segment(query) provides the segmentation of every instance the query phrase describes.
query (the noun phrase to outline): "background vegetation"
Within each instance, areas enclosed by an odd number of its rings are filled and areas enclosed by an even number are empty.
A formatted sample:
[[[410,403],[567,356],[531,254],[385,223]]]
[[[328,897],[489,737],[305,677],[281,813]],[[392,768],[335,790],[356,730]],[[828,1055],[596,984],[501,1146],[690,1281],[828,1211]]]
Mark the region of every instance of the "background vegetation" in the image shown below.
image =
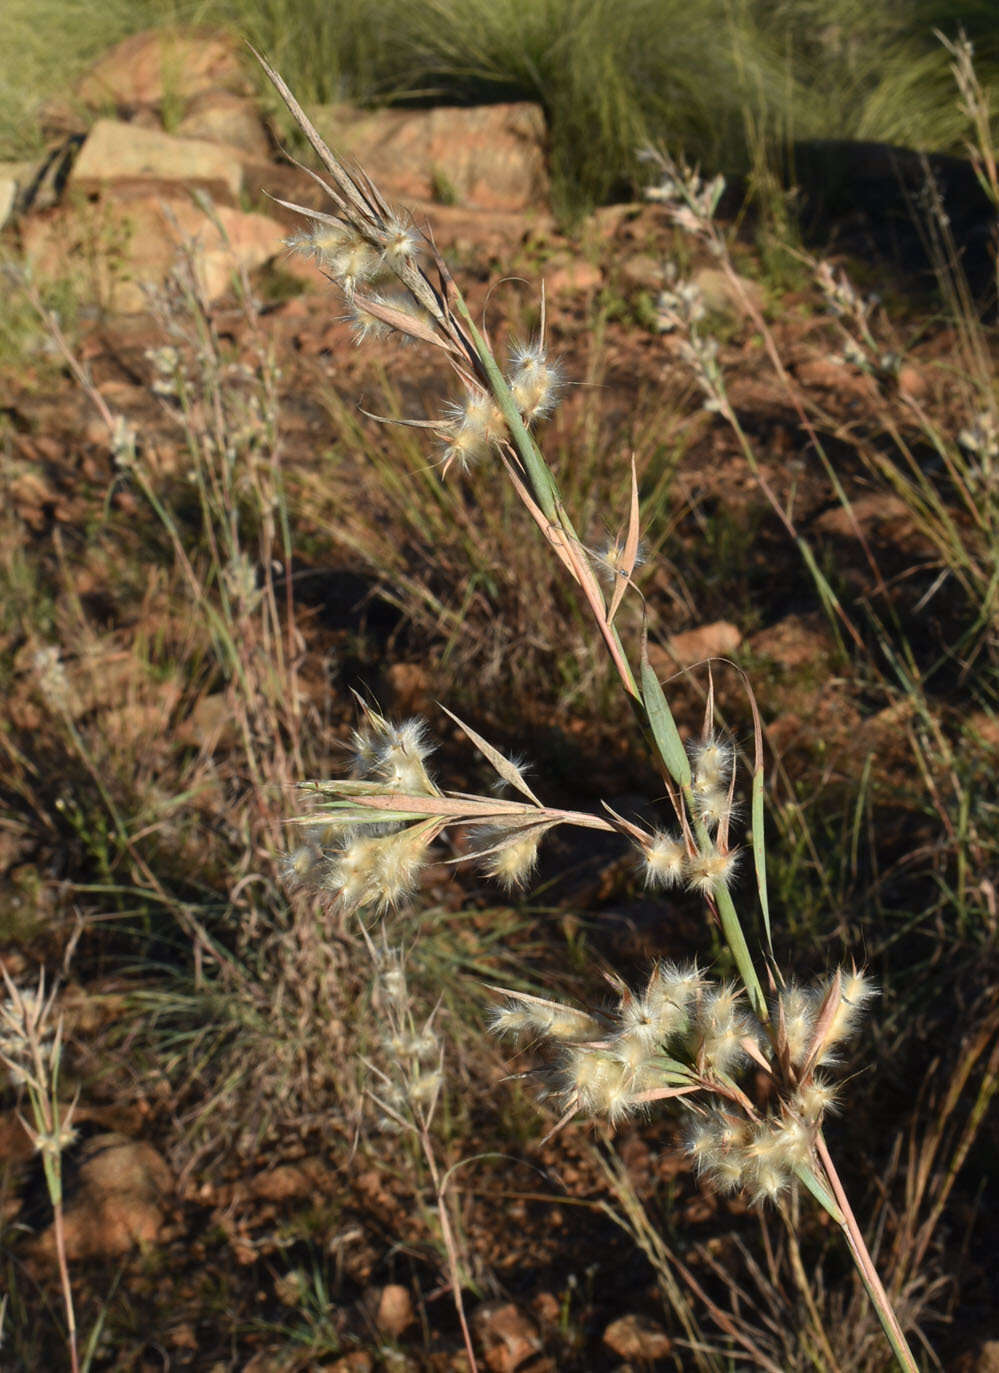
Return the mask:
[[[550,124],[552,173],[562,205],[577,209],[604,199],[634,181],[636,147],[661,143],[713,168],[746,171],[767,146],[773,156],[795,139],[854,138],[892,141],[923,150],[959,151],[966,132],[955,106],[948,62],[933,30],[954,38],[961,29],[974,41],[979,78],[987,89],[999,81],[999,29],[991,0],[910,0],[905,4],[851,0],[708,0],[695,6],[676,0],[434,0],[416,6],[400,0],[208,0],[190,4],[113,0],[97,9],[76,0],[9,0],[0,19],[0,154],[13,156],[36,139],[38,96],[65,92],[73,73],[119,37],[157,23],[228,25],[266,52],[305,102],[524,99],[541,102]]]

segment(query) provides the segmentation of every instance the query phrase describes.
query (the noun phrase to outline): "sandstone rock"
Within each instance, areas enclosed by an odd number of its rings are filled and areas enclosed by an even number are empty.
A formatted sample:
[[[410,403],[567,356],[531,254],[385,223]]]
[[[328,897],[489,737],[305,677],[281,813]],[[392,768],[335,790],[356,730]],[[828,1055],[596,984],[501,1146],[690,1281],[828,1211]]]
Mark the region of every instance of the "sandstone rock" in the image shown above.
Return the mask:
[[[724,621],[718,621],[670,636],[667,640],[665,650],[653,645],[649,647],[650,659],[656,669],[677,663],[683,666],[689,666],[709,658],[730,656],[738,649],[742,640],[741,632],[734,624]]]
[[[64,1221],[67,1256],[71,1261],[89,1258],[104,1258],[124,1254],[137,1245],[154,1244],[163,1225],[165,1200],[173,1186],[173,1178],[164,1160],[151,1145],[112,1134],[95,1137],[84,1148],[76,1187],[67,1200]],[[55,1254],[54,1235],[51,1226],[39,1237],[38,1250],[50,1256]]]
[[[485,1348],[484,1360],[487,1367],[495,1373],[512,1373],[541,1350],[541,1343],[535,1324],[512,1303],[487,1303],[478,1306],[473,1316],[473,1324]]]
[[[232,153],[207,140],[174,137],[165,133],[110,119],[101,119],[94,124],[70,172],[69,187],[84,193],[99,191],[110,185],[162,184],[174,182],[188,189],[197,187],[233,200],[238,197],[242,184],[242,168]]]
[[[979,1349],[974,1367],[976,1373],[999,1373],[999,1338],[985,1341]]]
[[[379,1293],[375,1315],[375,1323],[379,1331],[391,1339],[397,1339],[412,1323],[415,1318],[412,1302],[407,1288],[399,1284],[388,1284]]]
[[[24,211],[28,191],[38,179],[43,165],[41,161],[18,161],[14,162],[0,162],[0,228],[18,211]]]
[[[204,91],[222,89],[244,93],[248,88],[247,77],[235,41],[221,35],[161,29],[155,29],[136,34],[122,41],[102,57],[81,80],[77,88],[77,99],[94,108],[114,107],[120,110],[129,110],[170,101],[190,99]]]
[[[193,99],[184,116],[172,130],[177,137],[203,140],[231,147],[250,157],[265,161],[271,154],[271,143],[265,126],[254,101],[229,92],[212,90]]]
[[[147,308],[143,288],[163,285],[184,243],[191,243],[201,289],[210,302],[229,290],[233,272],[239,267],[248,271],[262,265],[281,250],[285,230],[267,216],[220,206],[214,211],[218,224],[188,199],[170,200],[148,194],[129,198],[110,197],[81,211],[64,206],[45,215],[27,217],[22,228],[22,250],[40,280],[69,279],[112,312],[137,313]]]
[[[749,307],[758,312],[762,311],[764,303],[763,291],[758,283],[737,274],[734,280],[719,268],[704,266],[694,272],[691,279],[700,291],[709,311],[740,321],[751,313]]]
[[[544,283],[546,292],[552,296],[591,293],[602,285],[603,278],[600,269],[593,263],[577,258],[565,262],[552,264],[544,272]]]
[[[482,209],[516,211],[545,201],[549,190],[543,152],[545,125],[540,107],[527,103],[462,108],[440,107],[426,111],[388,110],[366,113],[349,106],[327,106],[309,111],[315,125],[334,151],[358,161],[388,198],[416,199],[473,205]]]
[[[18,194],[18,184],[15,178],[0,173],[0,229],[13,214]]]
[[[602,1335],[603,1343],[619,1357],[644,1363],[667,1357],[671,1353],[672,1343],[666,1333],[658,1323],[640,1316],[628,1314],[610,1323]]]
[[[821,532],[839,537],[856,539],[858,529],[867,536],[887,525],[893,526],[895,530],[912,528],[914,523],[911,511],[902,499],[889,493],[871,493],[851,502],[848,510],[840,505],[824,512],[814,521],[813,527]]]
[[[639,253],[625,258],[621,266],[621,277],[628,286],[649,291],[661,290],[664,284],[663,260],[651,254]]]

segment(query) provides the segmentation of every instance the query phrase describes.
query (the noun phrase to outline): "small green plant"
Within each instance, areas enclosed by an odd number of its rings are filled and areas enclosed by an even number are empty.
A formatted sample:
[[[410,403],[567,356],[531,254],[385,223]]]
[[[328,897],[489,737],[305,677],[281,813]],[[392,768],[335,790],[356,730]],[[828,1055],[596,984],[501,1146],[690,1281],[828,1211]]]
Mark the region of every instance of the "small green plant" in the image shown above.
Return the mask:
[[[633,581],[641,546],[637,472],[617,534],[602,549],[591,548],[580,534],[533,432],[557,405],[564,379],[547,352],[543,312],[538,332],[501,366],[435,246],[387,204],[363,172],[350,173],[328,149],[279,74],[262,64],[323,165],[330,206],[325,213],[290,204],[310,225],[292,244],[313,257],[341,288],[360,339],[393,332],[436,349],[458,379],[462,397],[437,419],[410,421],[436,438],[442,477],[503,475],[584,602],[663,783],[671,812],[670,823],[650,828],[612,811],[592,814],[545,806],[519,764],[456,720],[498,776],[499,796],[444,792],[429,774],[426,729],[414,720],[397,726],[370,708],[353,739],[351,777],[305,784],[316,805],[300,818],[304,841],[288,858],[289,871],[304,884],[333,893],[346,908],[381,915],[409,897],[440,835],[457,827],[472,835],[469,856],[505,887],[521,887],[532,873],[545,835],[563,824],[610,832],[630,846],[650,888],[681,885],[700,895],[723,935],[729,965],[724,979],[693,965],[657,965],[640,992],[615,979],[615,1006],[595,1012],[501,988],[495,1029],[546,1039],[555,1057],[546,1081],[564,1122],[579,1112],[615,1120],[664,1100],[678,1100],[688,1112],[687,1148],[702,1176],[721,1190],[745,1190],[753,1204],[776,1203],[800,1183],[839,1227],[900,1367],[918,1367],[826,1146],[821,1121],[837,1095],[825,1069],[875,993],[869,977],[855,969],[835,971],[816,985],[802,987],[782,975],[773,947],[767,894],[762,731],[750,692],[756,726],[749,809],[751,854],[741,854],[731,832],[738,806],[736,753],[716,722],[711,674],[700,741],[686,748],[642,636],[636,650],[624,643],[615,620]],[[752,952],[750,915],[736,906],[731,884],[741,857],[752,865],[763,930],[761,948]],[[715,351],[695,334],[689,357],[703,384],[723,404]],[[767,1099],[758,1102],[741,1076],[743,1067],[764,1075]],[[694,187],[708,215],[717,201],[718,185]],[[670,308],[689,313],[697,303],[681,296]]]

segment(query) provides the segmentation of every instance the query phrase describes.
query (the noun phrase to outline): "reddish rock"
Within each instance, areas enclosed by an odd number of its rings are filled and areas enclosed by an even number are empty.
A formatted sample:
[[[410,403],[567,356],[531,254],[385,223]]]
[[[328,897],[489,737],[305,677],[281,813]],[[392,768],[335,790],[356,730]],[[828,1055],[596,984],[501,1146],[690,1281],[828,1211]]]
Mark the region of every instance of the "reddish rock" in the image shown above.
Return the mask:
[[[586,294],[594,292],[602,285],[603,279],[602,273],[596,265],[583,259],[573,259],[560,264],[556,264],[545,270],[543,279],[546,292],[552,296],[572,294]]]
[[[621,1358],[646,1363],[669,1356],[672,1348],[671,1341],[661,1326],[656,1322],[640,1316],[628,1314],[610,1323],[603,1334],[603,1342],[610,1350]]]
[[[484,1358],[486,1366],[495,1373],[513,1373],[541,1350],[541,1344],[536,1325],[512,1303],[485,1303],[476,1309],[473,1316],[473,1324],[485,1350]]]
[[[203,140],[224,145],[258,161],[267,161],[271,152],[271,142],[255,101],[228,92],[212,90],[195,97],[184,116],[172,130],[178,138]]]
[[[311,118],[334,152],[358,161],[388,198],[450,202],[489,210],[516,211],[547,201],[548,185],[544,159],[545,122],[539,106],[526,103],[465,108],[440,107],[425,111],[383,110],[368,114],[349,106],[328,106],[310,111]]]
[[[221,89],[243,92],[248,86],[244,65],[236,41],[221,35],[158,28],[127,37],[102,57],[81,80],[77,88],[77,99],[94,108],[112,107],[128,110],[169,101],[189,99],[204,91]]]
[[[665,647],[649,644],[650,661],[657,670],[667,670],[675,665],[690,666],[713,657],[727,657],[736,652],[743,639],[738,627],[728,621],[718,621],[670,636],[667,640]]]
[[[865,495],[850,503],[848,508],[839,505],[821,514],[814,522],[814,528],[823,532],[846,538],[856,538],[858,528],[865,535],[887,523],[912,527],[914,523],[910,509],[901,498],[884,492]]]
[[[375,1314],[375,1324],[381,1333],[391,1339],[396,1339],[413,1323],[415,1316],[411,1299],[407,1288],[399,1284],[388,1284],[383,1288],[378,1296]]]
[[[762,311],[764,304],[764,293],[759,283],[738,274],[730,275],[719,268],[704,266],[694,272],[690,280],[699,290],[708,309],[712,312],[740,320]]]
[[[174,137],[163,132],[112,119],[100,119],[94,124],[70,172],[69,187],[85,194],[98,192],[110,186],[144,187],[153,184],[176,183],[187,190],[198,188],[224,198],[237,199],[242,185],[242,167],[230,152],[215,143],[200,139]]]
[[[398,662],[390,665],[386,670],[385,675],[391,694],[393,708],[399,715],[412,715],[421,714],[426,711],[430,703],[430,677],[423,664]]]
[[[91,1140],[84,1148],[75,1188],[65,1207],[64,1226],[67,1257],[72,1261],[89,1258],[105,1258],[125,1254],[134,1247],[154,1245],[163,1226],[165,1201],[173,1186],[173,1178],[164,1160],[150,1144],[105,1134]],[[38,1251],[52,1258],[55,1253],[54,1233],[51,1226],[38,1239]]]
[[[125,314],[140,312],[147,308],[143,287],[161,287],[179,257],[183,243],[191,244],[201,289],[210,302],[227,292],[236,269],[253,270],[281,251],[284,229],[267,216],[218,205],[211,217],[187,198],[174,200],[152,195],[120,198],[109,197],[96,204],[75,208],[65,206],[45,215],[27,217],[22,228],[22,250],[39,280],[73,280],[79,289],[111,311]]]

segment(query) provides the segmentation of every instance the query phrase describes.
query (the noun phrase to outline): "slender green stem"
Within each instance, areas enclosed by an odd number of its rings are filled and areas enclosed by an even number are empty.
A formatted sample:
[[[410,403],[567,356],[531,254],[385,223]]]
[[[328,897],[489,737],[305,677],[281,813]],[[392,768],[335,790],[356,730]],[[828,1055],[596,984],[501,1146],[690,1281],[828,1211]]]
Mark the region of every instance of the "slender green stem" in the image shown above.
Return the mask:
[[[816,1149],[841,1214],[838,1218],[831,1212],[841,1225],[855,1265],[901,1369],[908,1373],[919,1373],[918,1366],[903,1332],[889,1297],[881,1281],[826,1144],[820,1131],[816,1141]]]

